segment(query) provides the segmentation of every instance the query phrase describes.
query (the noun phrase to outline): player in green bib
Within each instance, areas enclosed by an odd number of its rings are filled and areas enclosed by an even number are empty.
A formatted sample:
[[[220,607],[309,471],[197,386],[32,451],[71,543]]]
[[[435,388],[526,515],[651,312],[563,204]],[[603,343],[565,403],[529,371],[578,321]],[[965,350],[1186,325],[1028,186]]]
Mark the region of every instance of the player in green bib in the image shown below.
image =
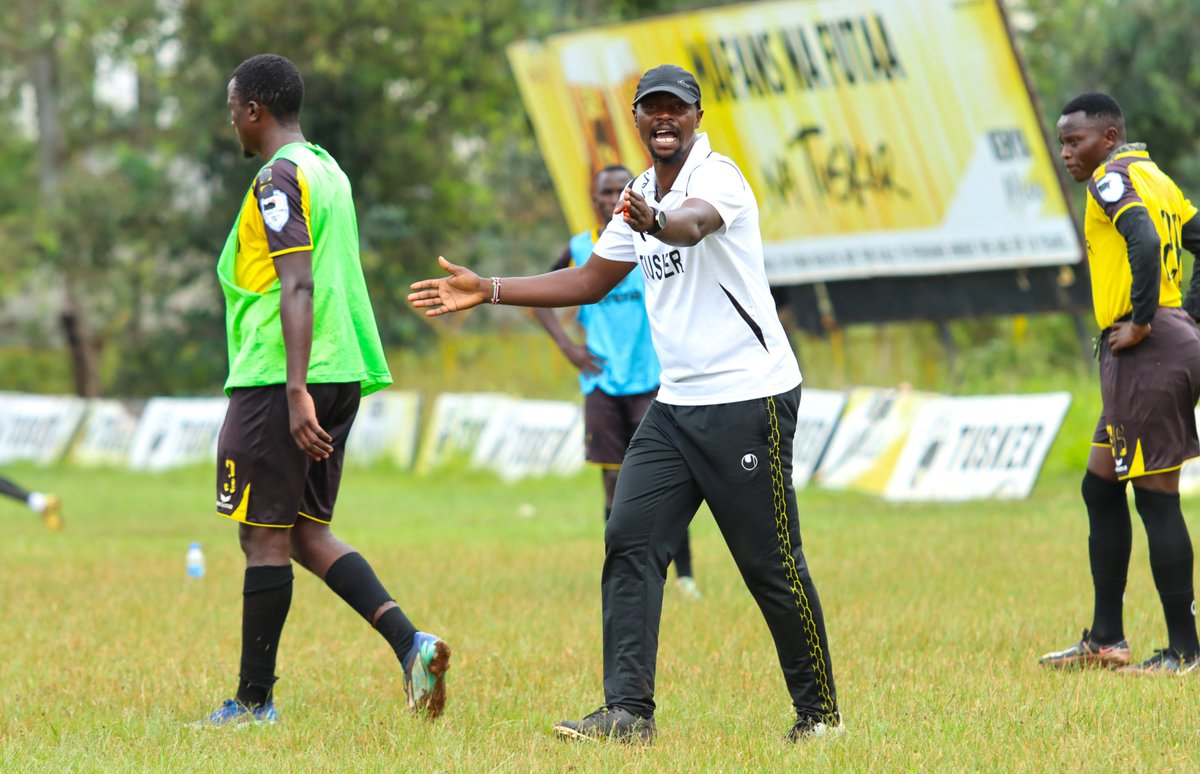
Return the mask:
[[[217,512],[239,523],[239,538],[246,557],[240,676],[237,694],[200,723],[211,725],[277,721],[273,692],[277,651],[293,594],[292,558],[321,579],[381,633],[402,663],[408,706],[433,718],[441,714],[445,700],[444,678],[451,652],[440,638],[417,630],[379,581],[369,563],[353,548],[335,537],[330,528],[341,477],[346,442],[362,397],[391,383],[361,268],[355,210],[348,179],[328,152],[305,139],[298,123],[304,84],[294,64],[279,55],[259,55],[240,64],[228,85],[228,109],[245,156],[266,160],[248,191],[218,263],[217,272],[225,297],[230,370],[225,386],[230,402],[218,443]]]

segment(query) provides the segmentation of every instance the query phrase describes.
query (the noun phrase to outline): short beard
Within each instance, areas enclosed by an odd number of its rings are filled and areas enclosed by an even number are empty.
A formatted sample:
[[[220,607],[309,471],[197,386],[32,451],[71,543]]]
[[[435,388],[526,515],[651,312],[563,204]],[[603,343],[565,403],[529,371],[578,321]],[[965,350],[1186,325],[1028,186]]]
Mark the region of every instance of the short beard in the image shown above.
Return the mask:
[[[655,163],[672,164],[678,162],[683,153],[683,148],[681,145],[678,149],[668,156],[661,156],[655,153],[651,149],[650,154],[652,159]]]

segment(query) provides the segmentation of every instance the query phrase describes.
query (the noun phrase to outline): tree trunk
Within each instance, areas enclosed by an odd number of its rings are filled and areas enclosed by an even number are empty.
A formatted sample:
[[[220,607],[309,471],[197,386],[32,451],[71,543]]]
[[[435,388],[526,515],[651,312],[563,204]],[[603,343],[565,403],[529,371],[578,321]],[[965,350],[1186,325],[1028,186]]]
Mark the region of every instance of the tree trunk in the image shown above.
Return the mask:
[[[55,54],[53,39],[45,41],[32,53],[31,78],[35,94],[38,138],[39,186],[44,206],[52,208],[60,205],[59,187],[61,174],[63,146],[59,114],[58,83],[58,65]]]
[[[60,119],[59,70],[55,37],[40,40],[36,13],[28,17],[30,31],[37,43],[30,56],[29,69],[35,94],[38,137],[38,168],[40,197],[47,216],[45,223],[62,222],[54,215],[62,205],[61,188],[62,168],[65,149]],[[95,397],[101,392],[98,366],[100,343],[87,324],[83,300],[77,292],[69,263],[62,261],[62,256],[50,256],[52,264],[57,264],[62,271],[64,295],[60,320],[69,352],[76,393],[82,397]]]
[[[69,349],[76,394],[86,398],[98,397],[100,393],[99,360],[101,347],[98,337],[91,331],[70,274],[65,274],[64,279],[64,308],[60,318],[65,338]]]

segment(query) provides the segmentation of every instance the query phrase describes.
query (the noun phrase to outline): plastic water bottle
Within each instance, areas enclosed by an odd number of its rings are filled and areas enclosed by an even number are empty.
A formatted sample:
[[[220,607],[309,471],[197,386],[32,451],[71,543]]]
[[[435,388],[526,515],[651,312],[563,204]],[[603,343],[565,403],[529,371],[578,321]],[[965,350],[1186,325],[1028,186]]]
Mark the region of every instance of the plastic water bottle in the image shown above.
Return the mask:
[[[201,549],[201,545],[197,542],[193,542],[189,546],[186,556],[186,571],[188,576],[194,578],[202,578],[205,574],[205,558]]]

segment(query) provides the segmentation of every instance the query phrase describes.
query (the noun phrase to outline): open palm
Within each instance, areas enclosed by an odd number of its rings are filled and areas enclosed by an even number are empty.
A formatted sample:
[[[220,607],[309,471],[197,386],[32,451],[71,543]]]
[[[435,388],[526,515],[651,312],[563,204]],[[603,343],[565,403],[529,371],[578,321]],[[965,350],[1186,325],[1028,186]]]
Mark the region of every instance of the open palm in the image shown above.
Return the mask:
[[[479,276],[465,267],[458,266],[439,256],[438,263],[450,276],[444,278],[422,280],[411,284],[412,293],[407,296],[408,303],[417,308],[426,308],[425,315],[431,317],[468,309],[478,305],[484,301],[485,296]]]

